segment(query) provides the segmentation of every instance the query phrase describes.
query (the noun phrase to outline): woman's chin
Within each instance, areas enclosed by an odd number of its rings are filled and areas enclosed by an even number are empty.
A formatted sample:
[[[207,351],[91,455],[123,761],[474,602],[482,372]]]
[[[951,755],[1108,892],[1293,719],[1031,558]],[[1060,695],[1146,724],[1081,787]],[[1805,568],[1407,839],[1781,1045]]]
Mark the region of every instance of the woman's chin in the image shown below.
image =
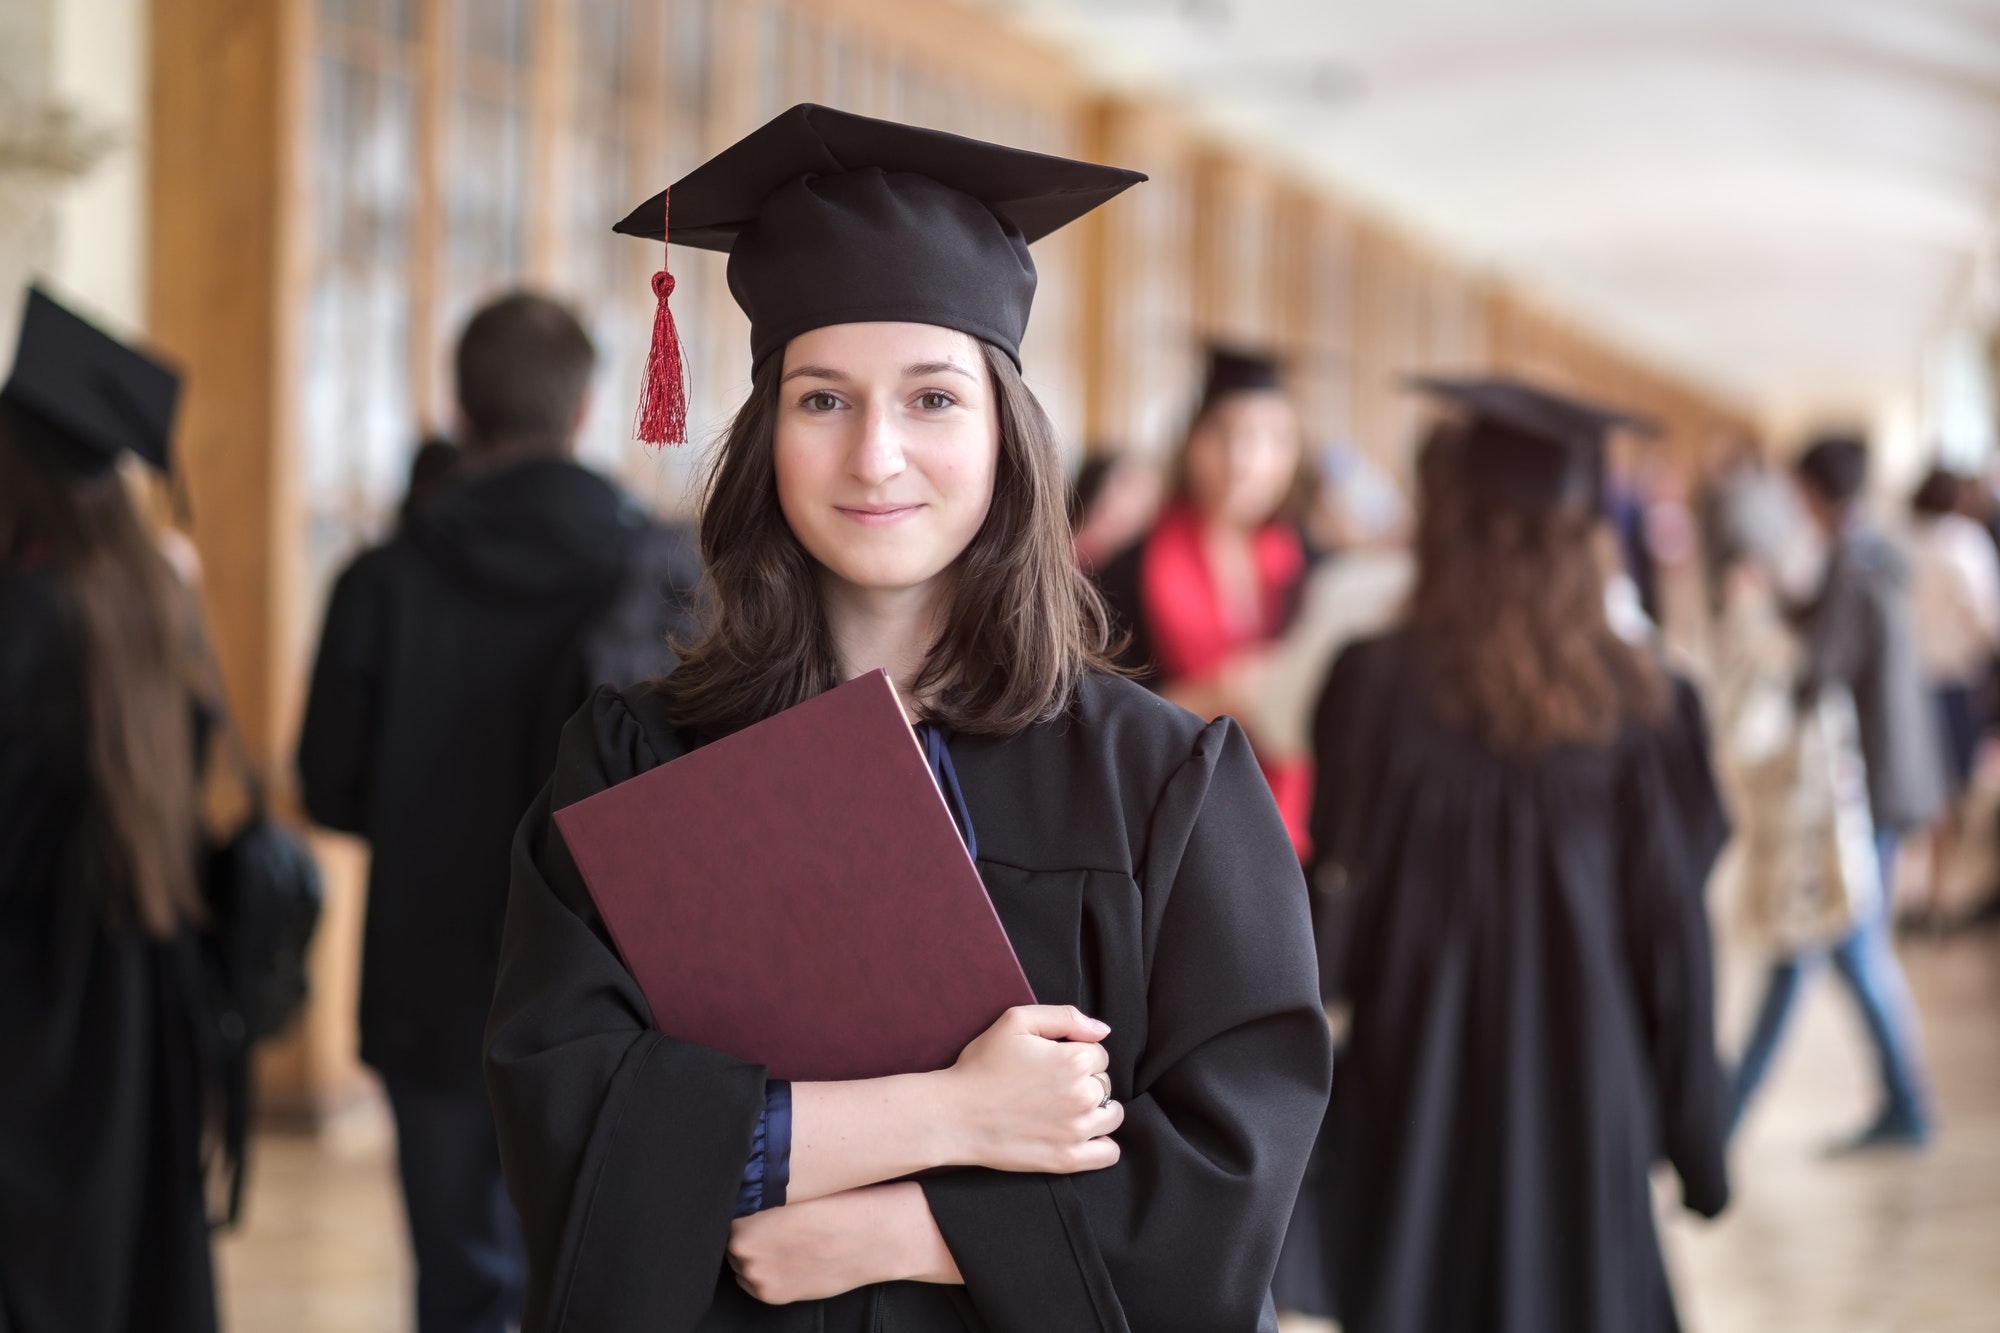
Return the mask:
[[[858,593],[886,596],[907,593],[933,584],[944,568],[927,564],[837,560],[821,562],[835,581]]]

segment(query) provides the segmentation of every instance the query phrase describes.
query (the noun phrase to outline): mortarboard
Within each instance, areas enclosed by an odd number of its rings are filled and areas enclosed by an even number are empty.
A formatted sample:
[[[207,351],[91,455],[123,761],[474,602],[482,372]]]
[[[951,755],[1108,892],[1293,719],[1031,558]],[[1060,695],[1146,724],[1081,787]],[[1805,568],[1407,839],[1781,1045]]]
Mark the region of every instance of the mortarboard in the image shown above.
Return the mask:
[[[1207,350],[1207,370],[1198,415],[1205,412],[1222,398],[1240,392],[1282,391],[1279,362],[1269,354],[1212,343]]]
[[[74,471],[89,474],[110,469],[122,451],[130,450],[163,473],[169,470],[171,433],[181,378],[172,368],[114,338],[57,302],[37,286],[28,288],[14,364],[0,395],[11,423],[27,444]]]
[[[729,253],[728,279],[732,295],[750,318],[753,364],[759,364],[800,333],[831,324],[879,321],[921,322],[956,329],[1001,348],[1017,365],[1037,276],[1026,247],[1146,178],[1137,172],[1059,158],[809,104],[796,105],[712,158],[615,225],[618,233]],[[663,272],[654,279],[660,302],[639,437],[653,443],[682,438],[684,403],[676,394],[679,340],[666,306],[673,280]]]
[[[1550,507],[1577,499],[1597,508],[1604,500],[1604,444],[1611,430],[1622,428],[1650,436],[1658,433],[1657,423],[1647,418],[1544,389],[1520,380],[1503,377],[1455,378],[1423,376],[1409,378],[1408,386],[1458,413],[1464,424],[1454,443],[1461,469],[1472,481],[1508,500],[1529,507]]]

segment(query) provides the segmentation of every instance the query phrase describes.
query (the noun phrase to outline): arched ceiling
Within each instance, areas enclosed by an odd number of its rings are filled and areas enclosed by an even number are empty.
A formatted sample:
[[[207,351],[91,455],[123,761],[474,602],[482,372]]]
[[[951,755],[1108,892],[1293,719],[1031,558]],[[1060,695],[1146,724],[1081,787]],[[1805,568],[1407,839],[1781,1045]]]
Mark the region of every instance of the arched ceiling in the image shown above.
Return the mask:
[[[1624,341],[1767,412],[1863,411],[1913,392],[1926,357],[1947,329],[1976,315],[1990,272],[2000,191],[2000,0],[1135,0],[985,0],[1061,44],[1107,82],[1167,96],[1222,132],[1255,140],[1475,263],[1520,280]]]

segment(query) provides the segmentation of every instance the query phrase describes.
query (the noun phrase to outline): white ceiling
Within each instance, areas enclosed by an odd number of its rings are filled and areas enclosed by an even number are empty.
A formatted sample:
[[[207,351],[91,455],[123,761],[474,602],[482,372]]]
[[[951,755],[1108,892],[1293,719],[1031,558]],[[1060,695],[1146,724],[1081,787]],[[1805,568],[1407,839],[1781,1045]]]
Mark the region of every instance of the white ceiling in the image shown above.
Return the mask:
[[[1258,141],[1478,265],[1520,279],[1578,315],[1768,414],[1867,410],[1911,397],[1942,334],[1980,314],[1976,289],[1989,285],[2000,187],[2000,0],[1159,0],[984,0],[1065,46],[1107,82],[1163,94],[1224,132]]]

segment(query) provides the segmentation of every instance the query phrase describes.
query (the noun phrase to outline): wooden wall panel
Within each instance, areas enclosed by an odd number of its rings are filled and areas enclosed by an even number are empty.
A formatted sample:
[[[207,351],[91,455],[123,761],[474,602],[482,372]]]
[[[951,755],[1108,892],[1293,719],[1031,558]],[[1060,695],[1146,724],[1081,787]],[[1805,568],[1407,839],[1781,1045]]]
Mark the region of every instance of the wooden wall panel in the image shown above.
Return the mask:
[[[1094,117],[1094,160],[1145,171],[1151,179],[1112,201],[1085,223],[1096,258],[1095,271],[1086,277],[1089,376],[1086,421],[1092,447],[1106,451],[1135,450],[1157,457],[1175,445],[1198,386],[1195,290],[1200,278],[1194,270],[1195,143],[1177,117],[1157,104],[1112,99],[1099,106]]]
[[[307,93],[302,43],[310,16],[301,0],[157,0],[152,9],[148,322],[155,342],[179,361],[188,375],[176,442],[203,571],[204,602],[233,715],[281,810],[290,808],[290,752],[304,674],[304,610],[297,592],[302,552],[295,480],[294,411],[285,389],[292,384],[303,283],[298,230],[308,166],[293,150]],[[360,1085],[352,1051],[352,970],[358,936],[359,876],[330,875],[327,920],[315,950],[326,1001],[317,1003],[298,1032],[264,1053],[259,1079],[266,1107],[310,1114],[323,1096],[349,1095]]]

